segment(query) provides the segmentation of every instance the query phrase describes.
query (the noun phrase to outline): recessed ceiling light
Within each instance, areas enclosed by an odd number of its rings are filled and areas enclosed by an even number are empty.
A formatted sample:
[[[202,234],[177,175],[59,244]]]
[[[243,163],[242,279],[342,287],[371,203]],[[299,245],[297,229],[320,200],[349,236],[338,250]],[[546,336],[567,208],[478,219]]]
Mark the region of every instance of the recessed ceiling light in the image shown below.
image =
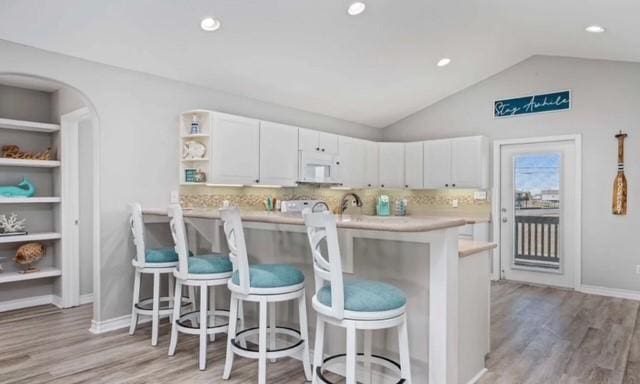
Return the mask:
[[[347,11],[349,15],[354,16],[358,15],[362,13],[363,13],[366,8],[366,4],[362,2],[354,2],[349,6]]]
[[[205,31],[215,31],[219,29],[221,25],[220,21],[216,19],[211,17],[208,17],[201,20],[201,28]]]
[[[586,31],[592,33],[602,33],[606,31],[607,30],[603,27],[599,25],[590,25],[585,28]]]
[[[448,65],[449,63],[450,65],[451,59],[449,58],[442,58],[437,62],[437,66],[439,67],[443,67]]]

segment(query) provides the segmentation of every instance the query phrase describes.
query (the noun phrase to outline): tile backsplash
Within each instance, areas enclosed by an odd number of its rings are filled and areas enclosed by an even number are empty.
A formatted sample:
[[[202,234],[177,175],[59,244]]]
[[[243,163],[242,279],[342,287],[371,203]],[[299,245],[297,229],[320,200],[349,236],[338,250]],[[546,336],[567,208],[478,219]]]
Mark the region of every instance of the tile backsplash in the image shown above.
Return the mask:
[[[263,201],[270,196],[279,200],[310,199],[324,200],[333,211],[339,207],[342,197],[349,192],[357,193],[363,200],[362,214],[375,214],[375,208],[376,198],[381,194],[389,195],[392,202],[398,199],[408,199],[408,214],[448,214],[489,215],[491,207],[490,200],[474,200],[474,194],[476,190],[466,189],[421,190],[391,190],[379,189],[339,190],[321,187],[301,186],[294,188],[279,188],[275,189],[248,187],[239,188],[221,187],[182,186],[180,196],[182,205],[186,208],[217,208],[222,206],[224,200],[228,200],[231,204],[247,210],[265,210]],[[452,208],[452,200],[458,200],[458,208]]]

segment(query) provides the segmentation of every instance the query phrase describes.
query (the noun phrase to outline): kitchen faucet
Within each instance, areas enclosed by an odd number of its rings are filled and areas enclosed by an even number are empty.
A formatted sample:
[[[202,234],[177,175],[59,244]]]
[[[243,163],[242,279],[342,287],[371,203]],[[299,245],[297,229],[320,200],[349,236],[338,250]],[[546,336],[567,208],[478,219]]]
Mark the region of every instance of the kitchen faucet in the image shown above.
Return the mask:
[[[353,197],[354,200],[357,207],[361,207],[363,206],[362,199],[355,193],[348,193],[343,196],[343,197],[341,201],[341,213],[344,213],[346,209],[350,206],[350,202],[349,197]]]

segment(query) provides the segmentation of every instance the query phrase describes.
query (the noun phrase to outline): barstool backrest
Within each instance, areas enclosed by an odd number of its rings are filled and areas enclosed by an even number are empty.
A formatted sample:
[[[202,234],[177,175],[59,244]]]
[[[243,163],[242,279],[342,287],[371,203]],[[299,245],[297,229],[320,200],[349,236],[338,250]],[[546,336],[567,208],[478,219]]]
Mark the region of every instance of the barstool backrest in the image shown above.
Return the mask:
[[[144,236],[144,225],[142,213],[142,208],[140,203],[134,202],[129,205],[130,211],[130,217],[129,221],[131,230],[133,235],[133,241],[136,248],[136,258],[137,262],[140,266],[144,266],[146,258],[145,255],[146,248]]]
[[[170,228],[175,246],[175,250],[178,255],[178,266],[177,270],[179,278],[184,279],[188,279],[188,261],[189,253],[185,226],[182,209],[179,204],[171,204],[168,208],[168,215],[170,218]]]
[[[315,213],[306,210],[303,214],[306,227],[313,260],[315,283],[315,289],[316,295],[329,281],[331,288],[331,312],[329,315],[341,321],[344,317],[344,290],[341,257],[338,240],[336,221],[335,216],[328,211]],[[322,254],[323,248],[322,246],[323,240],[326,244],[327,255]]]
[[[221,217],[223,221],[223,226],[229,249],[229,258],[232,263],[234,274],[237,272],[239,275],[239,284],[241,294],[248,295],[250,287],[250,270],[242,222],[239,209],[236,207],[232,207],[220,209]]]

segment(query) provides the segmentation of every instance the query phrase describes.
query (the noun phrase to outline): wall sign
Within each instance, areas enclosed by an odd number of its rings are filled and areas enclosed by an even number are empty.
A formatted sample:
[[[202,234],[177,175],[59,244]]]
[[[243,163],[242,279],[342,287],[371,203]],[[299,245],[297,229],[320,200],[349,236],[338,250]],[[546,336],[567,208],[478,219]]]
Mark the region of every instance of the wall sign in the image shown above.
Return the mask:
[[[494,117],[508,117],[512,116],[536,113],[557,111],[570,109],[571,103],[569,90],[539,95],[528,96],[510,99],[496,100],[494,103]]]

